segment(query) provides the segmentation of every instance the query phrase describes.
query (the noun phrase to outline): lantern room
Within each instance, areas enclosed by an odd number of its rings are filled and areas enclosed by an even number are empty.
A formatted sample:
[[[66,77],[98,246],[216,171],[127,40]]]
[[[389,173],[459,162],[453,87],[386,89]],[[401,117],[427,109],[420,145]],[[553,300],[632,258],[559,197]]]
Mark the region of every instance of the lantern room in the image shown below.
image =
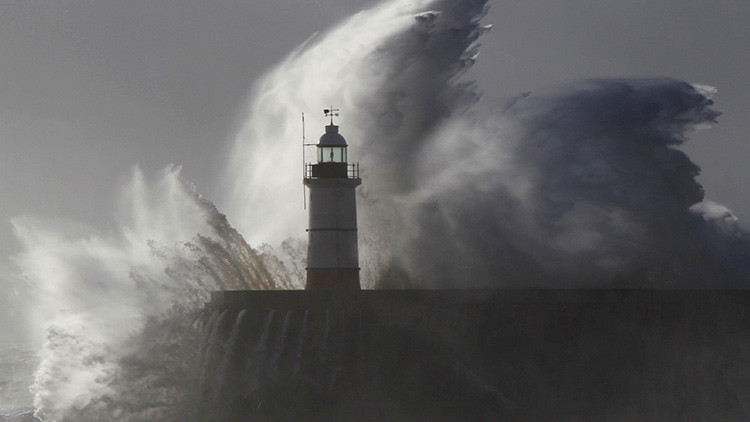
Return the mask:
[[[306,177],[323,178],[358,178],[358,164],[348,164],[347,149],[347,143],[345,139],[339,132],[339,126],[332,123],[325,127],[325,132],[320,138],[316,148],[317,163],[311,164],[306,164]]]
[[[339,126],[331,124],[326,126],[326,131],[320,138],[317,148],[317,163],[347,163],[347,144],[344,137],[339,132]]]

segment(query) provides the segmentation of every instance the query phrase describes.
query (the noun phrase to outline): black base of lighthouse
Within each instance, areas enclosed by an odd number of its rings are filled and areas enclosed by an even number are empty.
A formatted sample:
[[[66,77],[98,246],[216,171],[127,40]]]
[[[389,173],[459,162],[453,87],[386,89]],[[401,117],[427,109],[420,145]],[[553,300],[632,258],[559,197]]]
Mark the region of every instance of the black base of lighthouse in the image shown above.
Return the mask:
[[[306,290],[325,290],[329,289],[360,290],[359,269],[307,269],[307,277]]]

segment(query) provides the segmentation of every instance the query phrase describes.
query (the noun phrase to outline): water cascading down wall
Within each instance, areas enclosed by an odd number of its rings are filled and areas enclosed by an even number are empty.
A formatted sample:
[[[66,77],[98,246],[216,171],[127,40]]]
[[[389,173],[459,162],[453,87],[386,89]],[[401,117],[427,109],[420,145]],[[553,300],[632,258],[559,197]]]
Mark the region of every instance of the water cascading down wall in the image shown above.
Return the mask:
[[[737,420],[749,416],[750,370],[750,318],[750,293],[736,291],[550,290],[419,290],[235,291],[215,292],[204,313],[200,408],[199,420],[346,420],[351,421],[416,420],[685,420]]]

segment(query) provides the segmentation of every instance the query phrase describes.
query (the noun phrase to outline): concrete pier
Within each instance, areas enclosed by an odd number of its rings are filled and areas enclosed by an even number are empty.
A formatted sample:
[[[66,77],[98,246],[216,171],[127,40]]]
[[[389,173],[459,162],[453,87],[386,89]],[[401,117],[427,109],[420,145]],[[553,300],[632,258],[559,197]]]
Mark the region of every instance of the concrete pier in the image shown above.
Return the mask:
[[[216,349],[225,354],[232,330],[242,329],[244,346],[245,355],[231,365],[247,369],[252,359],[268,374],[248,380],[237,374],[222,399],[234,406],[227,420],[261,420],[278,417],[336,420],[745,420],[750,419],[750,291],[564,290],[430,290],[330,291],[237,291],[215,292],[205,309],[225,347]],[[249,351],[275,350],[263,356]],[[214,382],[227,383],[227,377]]]

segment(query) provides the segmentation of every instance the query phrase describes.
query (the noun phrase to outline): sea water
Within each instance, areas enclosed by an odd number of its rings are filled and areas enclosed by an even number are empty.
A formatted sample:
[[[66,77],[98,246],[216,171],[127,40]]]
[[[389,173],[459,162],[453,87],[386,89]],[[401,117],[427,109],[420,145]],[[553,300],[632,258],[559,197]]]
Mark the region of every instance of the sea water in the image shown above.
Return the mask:
[[[0,342],[0,422],[19,422],[34,421],[32,404],[33,398],[29,388],[33,378],[33,374],[38,362],[37,354],[33,345],[26,343],[6,343]]]

